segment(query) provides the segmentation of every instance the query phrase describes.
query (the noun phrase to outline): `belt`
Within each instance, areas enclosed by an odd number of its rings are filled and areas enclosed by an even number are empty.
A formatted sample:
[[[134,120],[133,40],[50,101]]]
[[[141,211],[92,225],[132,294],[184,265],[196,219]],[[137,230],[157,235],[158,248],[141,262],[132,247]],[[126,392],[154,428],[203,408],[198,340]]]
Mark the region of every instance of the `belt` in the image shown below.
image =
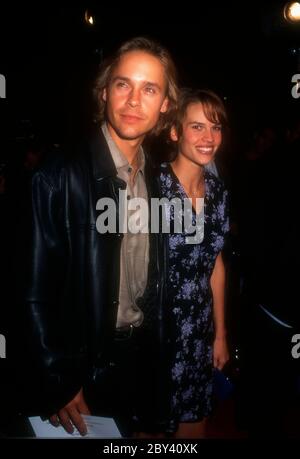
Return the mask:
[[[127,340],[131,338],[135,327],[131,324],[128,326],[120,327],[115,329],[115,340],[119,341],[123,340]]]

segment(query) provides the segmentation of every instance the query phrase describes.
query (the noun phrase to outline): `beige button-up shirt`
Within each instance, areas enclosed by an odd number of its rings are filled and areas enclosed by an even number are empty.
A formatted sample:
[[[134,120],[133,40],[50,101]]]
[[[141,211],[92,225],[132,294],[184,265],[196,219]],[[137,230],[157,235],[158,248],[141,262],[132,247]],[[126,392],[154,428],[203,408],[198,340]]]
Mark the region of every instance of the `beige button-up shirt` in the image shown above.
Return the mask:
[[[143,313],[136,303],[136,300],[143,295],[147,282],[149,255],[149,238],[147,233],[142,233],[132,234],[128,229],[124,234],[121,246],[120,263],[120,278],[119,305],[117,319],[117,328],[130,325],[139,326],[143,320]],[[141,148],[138,154],[138,168],[133,181],[131,176],[134,172],[131,166],[126,158],[119,149],[113,140],[105,122],[102,126],[102,130],[109,147],[117,172],[118,177],[126,182],[127,186],[126,191],[126,203],[132,198],[143,198],[148,204],[148,195],[144,176],[145,160],[143,149]],[[127,219],[129,219],[133,211],[127,211]]]

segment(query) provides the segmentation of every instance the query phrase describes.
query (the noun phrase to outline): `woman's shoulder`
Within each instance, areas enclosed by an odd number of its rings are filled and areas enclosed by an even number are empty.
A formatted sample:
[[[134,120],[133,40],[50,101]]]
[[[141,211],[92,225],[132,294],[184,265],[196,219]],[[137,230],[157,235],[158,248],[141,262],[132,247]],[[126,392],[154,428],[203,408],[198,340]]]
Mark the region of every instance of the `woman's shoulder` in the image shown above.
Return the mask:
[[[208,170],[205,170],[205,180],[206,184],[208,184],[210,189],[223,194],[225,191],[227,194],[227,190],[224,182],[222,178],[220,177],[215,175],[215,174]]]
[[[176,196],[181,194],[181,189],[180,184],[172,169],[169,162],[165,162],[160,165],[160,169],[159,178],[160,186],[163,195],[169,198]]]
[[[168,176],[169,177],[171,178],[172,174],[172,172],[171,168],[170,163],[166,162],[164,162],[159,165],[159,172],[160,180],[164,180],[164,178]]]
[[[222,204],[227,205],[228,199],[228,192],[224,182],[221,178],[216,176],[212,173],[208,171],[205,171],[205,180],[207,191],[207,197],[213,202],[224,203]]]
[[[168,172],[170,167],[170,163],[168,162],[162,162],[159,166],[160,171],[163,172]]]

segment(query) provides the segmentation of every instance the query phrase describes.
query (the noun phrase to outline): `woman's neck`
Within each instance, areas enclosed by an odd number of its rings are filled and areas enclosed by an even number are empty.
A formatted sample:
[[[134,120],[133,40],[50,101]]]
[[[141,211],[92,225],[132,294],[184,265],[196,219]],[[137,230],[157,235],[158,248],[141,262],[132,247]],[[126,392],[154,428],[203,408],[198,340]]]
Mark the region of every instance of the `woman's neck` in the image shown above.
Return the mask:
[[[192,195],[198,190],[202,188],[204,180],[204,166],[199,165],[191,161],[183,156],[179,154],[176,158],[172,163],[172,167],[174,172],[178,178],[182,185],[183,185],[187,192],[191,192]]]

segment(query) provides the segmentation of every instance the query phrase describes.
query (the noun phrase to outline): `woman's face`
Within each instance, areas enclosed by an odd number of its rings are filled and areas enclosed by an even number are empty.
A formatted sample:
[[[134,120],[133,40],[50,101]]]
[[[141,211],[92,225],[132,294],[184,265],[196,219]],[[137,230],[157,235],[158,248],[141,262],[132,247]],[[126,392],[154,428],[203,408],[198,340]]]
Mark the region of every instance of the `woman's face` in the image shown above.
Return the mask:
[[[204,166],[214,159],[216,153],[222,141],[222,125],[213,123],[207,119],[204,113],[203,108],[201,103],[193,103],[188,106],[182,125],[182,134],[179,139],[175,128],[172,128],[171,133],[171,139],[178,142],[178,147],[179,155],[181,155],[198,165]]]

